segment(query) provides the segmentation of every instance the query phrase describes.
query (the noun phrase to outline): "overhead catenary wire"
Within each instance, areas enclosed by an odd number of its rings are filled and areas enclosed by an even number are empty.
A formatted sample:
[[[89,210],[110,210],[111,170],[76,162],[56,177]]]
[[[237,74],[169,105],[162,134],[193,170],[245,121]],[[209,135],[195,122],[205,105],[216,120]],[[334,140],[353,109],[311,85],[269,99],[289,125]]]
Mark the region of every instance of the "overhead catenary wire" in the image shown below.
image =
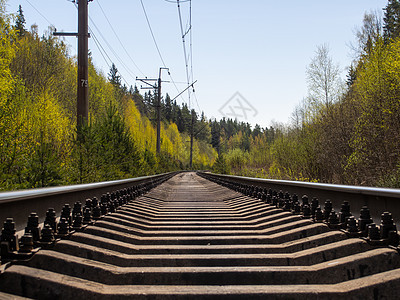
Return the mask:
[[[154,43],[160,58],[162,63],[163,63],[163,67],[167,67],[167,66],[161,54],[161,52],[159,48],[156,40],[151,26],[150,23],[145,7],[143,3],[143,0],[140,0],[143,11],[149,28]]]
[[[101,5],[100,0],[95,1],[98,5],[109,25],[115,36],[128,57],[134,65],[139,72],[144,76],[146,76],[145,75],[138,66],[135,61],[134,61],[124,45],[123,44],[117,33],[109,20],[109,19],[106,14]]]
[[[54,23],[49,20],[44,14],[40,12],[40,10],[33,5],[29,0],[24,0],[43,18],[43,19],[47,22],[49,26],[53,26],[55,29],[55,27]],[[71,45],[69,45],[70,47],[76,51],[75,47],[74,47]]]
[[[39,14],[39,15],[47,21],[50,26],[54,26],[54,23],[53,23],[45,16],[28,0],[25,1]]]
[[[191,78],[192,82],[194,80],[193,69],[193,39],[192,20],[192,2],[191,0],[187,0],[189,1],[189,25],[190,31],[189,35],[190,39],[190,51],[189,49],[190,57],[190,66]],[[197,96],[195,92],[194,86],[192,86],[193,88],[193,95],[195,99],[197,106],[198,110],[199,108],[199,113],[203,111],[201,109],[199,103]]]
[[[93,30],[89,25],[88,27],[90,31],[91,35],[93,35],[93,40],[95,44],[106,63],[109,68],[110,69],[113,62],[109,55],[102,45],[100,41],[96,36]],[[132,77],[136,77],[132,73],[122,61],[102,34],[101,32],[90,16],[89,17],[89,18],[92,24],[97,30],[109,48],[120,62],[125,69],[130,75]],[[121,78],[125,83],[129,88],[129,83],[122,74],[123,73],[119,72]],[[73,2],[76,8],[78,9],[76,2]],[[106,57],[108,58],[109,62],[107,61]]]
[[[89,27],[92,37],[93,35],[93,40],[99,51],[106,63],[109,68],[111,68],[112,62],[111,58],[109,56],[102,45],[93,32],[90,27]],[[120,75],[121,79],[125,82],[128,87],[130,85],[120,72]],[[109,62],[107,61],[106,57],[108,58]]]
[[[116,52],[108,41],[104,36],[101,31],[91,17],[89,17],[90,21],[101,37],[106,44],[109,49],[112,53],[115,58],[117,59],[120,64],[125,70],[132,78],[136,78],[136,76],[134,72],[130,70],[130,69],[124,62]]]
[[[192,22],[192,4],[191,0],[182,1],[178,0],[172,3],[176,3],[178,7],[178,11],[181,33],[182,41],[184,54],[187,82],[188,86],[194,79],[193,70],[193,45]],[[184,2],[189,2],[189,17],[187,23],[186,28],[184,31],[181,11],[180,3]],[[199,102],[195,93],[194,85],[192,86],[193,90],[192,89],[193,94],[199,113],[202,111],[200,107]],[[189,33],[189,54],[187,54],[185,38]],[[189,104],[189,108],[191,108],[191,92],[192,91],[188,90]],[[166,1],[169,2],[173,1]],[[189,66],[190,63],[190,68]]]
[[[188,60],[186,52],[185,37],[189,30],[190,32],[191,30],[191,24],[188,25],[190,26],[188,30],[188,31],[185,32],[183,28],[182,17],[181,13],[179,0],[177,0],[178,13],[179,17],[180,24],[181,34],[183,45],[184,56],[185,62],[186,75],[187,79],[187,83],[189,86],[190,82],[188,66]],[[190,90],[188,90],[189,109],[191,109],[191,103],[190,94]]]
[[[101,31],[93,20],[89,14],[89,19],[91,23],[97,31],[103,40],[106,44],[109,49],[113,54],[120,64],[131,77],[132,78],[136,78],[136,76],[123,61],[116,52],[104,36]],[[130,84],[123,77],[121,72],[119,72],[121,76],[122,80],[123,78],[124,80],[128,87]],[[78,9],[78,7],[76,3],[74,2],[75,7]],[[92,34],[93,33],[93,29],[91,29]],[[99,41],[101,40],[97,39],[98,42],[101,42]],[[104,47],[102,47],[104,51]],[[107,55],[108,57],[110,56],[108,55]]]
[[[97,38],[95,34],[89,25],[89,30],[93,39],[94,42],[108,67],[111,68],[112,61],[111,59],[100,42]],[[107,59],[108,57],[108,61]]]
[[[141,4],[147,23],[149,29],[155,46],[161,61],[164,67],[166,67],[166,64],[164,60],[157,42],[151,26],[150,21],[147,14],[143,1],[144,0],[140,0]],[[167,72],[170,77],[171,81],[173,84],[177,92],[179,93],[179,90],[171,74],[171,72]],[[185,99],[181,96],[182,101],[186,103]]]
[[[192,2],[193,1],[189,0],[189,21],[190,35],[189,33],[190,41],[190,46],[189,50],[191,70],[191,77],[192,81],[194,79],[193,72],[193,50],[192,43],[193,45],[192,36],[193,36],[192,32]]]

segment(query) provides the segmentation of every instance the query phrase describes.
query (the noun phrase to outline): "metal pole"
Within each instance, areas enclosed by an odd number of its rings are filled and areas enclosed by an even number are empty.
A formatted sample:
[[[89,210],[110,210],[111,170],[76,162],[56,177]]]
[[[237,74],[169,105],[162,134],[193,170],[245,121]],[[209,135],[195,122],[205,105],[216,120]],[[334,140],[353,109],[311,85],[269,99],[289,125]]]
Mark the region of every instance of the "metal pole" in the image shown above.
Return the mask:
[[[88,7],[88,0],[79,0],[78,5],[78,77],[77,100],[77,124],[78,128],[87,123],[88,119],[89,106],[88,73]]]
[[[161,80],[161,67],[160,70],[160,75],[158,79],[157,99],[157,140],[156,149],[158,155],[160,152],[160,139],[161,121]]]
[[[157,92],[156,117],[157,127],[156,146],[156,153],[159,154],[160,152],[161,144],[160,140],[161,124],[161,86],[162,82],[161,77],[161,73],[163,69],[167,70],[170,70],[169,69],[165,67],[160,67],[159,72],[159,78],[157,79],[147,79],[149,78],[141,79],[137,78],[135,79],[141,81],[144,83],[155,89],[156,94]],[[157,84],[152,84],[148,82],[151,81],[157,81]],[[140,87],[143,88],[147,88],[145,87]]]
[[[193,109],[192,111],[191,128],[190,145],[190,169],[192,169],[193,153],[193,147],[194,131],[194,115],[195,113]]]

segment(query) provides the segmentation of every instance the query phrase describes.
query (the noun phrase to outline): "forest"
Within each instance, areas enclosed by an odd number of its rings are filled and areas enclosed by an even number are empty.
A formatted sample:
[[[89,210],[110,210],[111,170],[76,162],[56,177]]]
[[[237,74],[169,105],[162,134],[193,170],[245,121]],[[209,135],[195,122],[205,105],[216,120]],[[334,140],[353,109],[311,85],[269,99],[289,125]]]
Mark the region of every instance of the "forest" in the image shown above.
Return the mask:
[[[363,22],[355,33],[357,43],[351,48],[356,57],[349,69],[346,82],[341,81],[338,66],[331,59],[328,46],[324,44],[318,47],[307,69],[308,94],[293,111],[291,123],[273,125],[266,128],[230,119],[210,120],[202,113],[189,109],[185,103],[179,104],[167,94],[162,96],[161,153],[156,155],[155,92],[140,93],[137,87],[123,85],[116,65],[112,65],[107,75],[97,69],[89,52],[89,122],[77,135],[76,122],[76,93],[77,71],[76,58],[71,56],[63,39],[52,36],[52,27],[40,37],[36,24],[27,29],[22,7],[16,8],[16,14],[6,14],[6,0],[0,1],[0,191],[112,180],[178,170],[189,170],[190,140],[193,114],[194,126],[193,169],[212,170],[219,173],[279,179],[391,187],[400,188],[400,1],[390,0],[383,10],[383,19],[378,12],[365,12]]]
[[[223,144],[213,143],[213,147],[221,147],[220,154],[213,168],[218,172],[257,177],[356,185],[362,185],[400,188],[400,24],[400,0],[390,0],[382,12],[365,12],[362,25],[358,27],[355,33],[356,43],[351,47],[355,59],[349,68],[346,83],[340,79],[338,65],[334,63],[329,55],[329,47],[325,44],[318,47],[306,71],[309,94],[294,109],[290,124],[276,124],[268,129],[261,129],[256,126],[252,131],[245,127],[231,135],[231,131],[223,130],[222,136]],[[227,128],[225,124],[211,124],[213,130]]]

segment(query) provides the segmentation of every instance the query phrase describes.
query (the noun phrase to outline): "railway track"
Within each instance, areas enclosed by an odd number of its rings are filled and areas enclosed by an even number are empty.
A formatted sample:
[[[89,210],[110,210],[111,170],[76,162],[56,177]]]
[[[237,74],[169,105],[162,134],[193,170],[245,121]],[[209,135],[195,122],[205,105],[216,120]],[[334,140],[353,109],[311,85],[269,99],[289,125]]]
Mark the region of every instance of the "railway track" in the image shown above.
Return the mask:
[[[343,205],[340,215],[329,209],[329,202],[318,206],[315,200],[257,186],[240,183],[231,178],[202,173],[198,174],[187,172],[176,175],[148,191],[142,185],[142,190],[129,189],[118,195],[132,198],[128,203],[120,206],[115,204],[120,198],[113,196],[101,200],[103,216],[94,217],[99,205],[92,198],[80,212],[91,212],[92,220],[87,225],[75,224],[77,218],[82,221],[82,216],[75,217],[71,224],[75,232],[58,241],[37,240],[32,247],[42,247],[36,254],[28,253],[32,246],[26,237],[22,245],[25,253],[9,250],[10,256],[3,261],[0,283],[0,299],[24,297],[38,299],[119,299],[123,298],[136,299],[218,298],[325,299],[395,299],[400,292],[400,260],[397,231],[390,214],[382,215],[383,223],[380,227],[373,224],[365,207],[359,221],[349,215],[348,204]],[[74,214],[73,210],[57,223],[64,224]],[[48,218],[46,222],[51,223],[54,219]]]

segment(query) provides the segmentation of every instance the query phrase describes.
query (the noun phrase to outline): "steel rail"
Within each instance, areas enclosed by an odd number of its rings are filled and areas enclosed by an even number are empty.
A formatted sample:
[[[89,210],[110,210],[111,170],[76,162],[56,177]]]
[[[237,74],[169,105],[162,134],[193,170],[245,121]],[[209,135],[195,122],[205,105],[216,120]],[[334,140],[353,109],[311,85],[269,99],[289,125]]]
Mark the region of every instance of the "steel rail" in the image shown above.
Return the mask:
[[[41,223],[45,218],[45,213],[50,207],[55,209],[59,213],[62,207],[67,203],[72,206],[77,201],[84,203],[85,199],[95,197],[100,198],[102,194],[144,183],[150,182],[157,179],[175,174],[175,172],[146,176],[128,179],[84,184],[33,189],[7,192],[0,192],[0,225],[8,218],[13,217],[17,231],[25,228],[28,216],[32,212],[36,212],[39,216]]]
[[[322,206],[325,200],[330,199],[336,211],[340,209],[341,204],[345,201],[349,201],[353,213],[358,213],[364,205],[369,207],[373,220],[379,224],[381,213],[387,211],[391,212],[396,223],[400,224],[400,189],[368,187],[332,184],[294,181],[280,180],[256,178],[228,175],[217,174],[206,172],[198,172],[210,177],[228,180],[237,183],[258,186],[265,188],[270,188],[273,190],[288,192],[292,194],[296,194],[300,197],[306,194],[310,199],[317,196]]]

